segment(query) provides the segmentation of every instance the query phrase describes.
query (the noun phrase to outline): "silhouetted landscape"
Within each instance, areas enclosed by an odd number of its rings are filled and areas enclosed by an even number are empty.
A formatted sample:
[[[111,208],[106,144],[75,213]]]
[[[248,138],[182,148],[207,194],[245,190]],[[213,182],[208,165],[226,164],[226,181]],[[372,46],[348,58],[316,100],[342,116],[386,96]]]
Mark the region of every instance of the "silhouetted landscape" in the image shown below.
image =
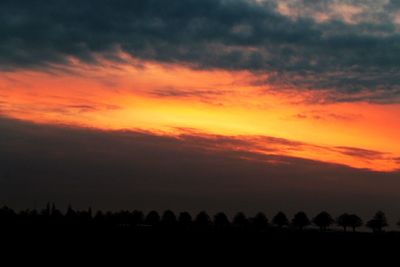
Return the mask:
[[[84,210],[74,210],[70,205],[64,213],[53,204],[48,204],[45,208],[38,210],[25,210],[17,212],[6,206],[0,209],[0,228],[12,231],[19,231],[27,233],[44,232],[52,232],[59,233],[75,231],[80,232],[97,233],[108,232],[144,235],[167,234],[184,234],[230,235],[245,234],[281,240],[289,239],[295,237],[300,238],[344,239],[373,239],[377,237],[394,238],[400,238],[400,233],[393,231],[384,231],[389,225],[384,212],[379,211],[372,217],[365,221],[355,214],[344,213],[336,218],[324,210],[313,217],[309,217],[305,212],[300,211],[290,218],[283,212],[279,212],[269,218],[261,211],[254,216],[247,217],[244,213],[239,212],[231,218],[222,212],[211,215],[204,211],[194,215],[187,212],[175,213],[169,209],[163,212],[151,211],[147,213],[137,210],[130,211],[124,210],[116,212],[108,211],[99,211],[93,212],[91,208]],[[400,227],[400,221],[396,224]]]
[[[344,213],[336,217],[324,211],[309,217],[305,212],[299,211],[291,217],[282,212],[268,216],[261,212],[249,217],[240,211],[231,218],[222,212],[211,215],[204,211],[194,214],[187,212],[176,213],[170,210],[162,212],[152,211],[146,213],[138,210],[109,211],[77,210],[70,207],[65,211],[61,211],[53,204],[48,204],[44,209],[16,211],[7,207],[0,208],[0,232],[3,239],[11,248],[37,251],[50,250],[60,254],[69,251],[78,251],[82,253],[96,253],[100,251],[106,255],[123,252],[127,255],[168,255],[169,259],[185,257],[198,257],[204,261],[215,256],[225,258],[270,255],[296,255],[307,258],[309,251],[318,252],[319,255],[332,256],[332,251],[341,251],[341,257],[348,254],[355,257],[372,250],[375,256],[377,252],[396,248],[400,241],[400,232],[387,230],[388,222],[384,213],[379,211],[370,218],[361,218],[355,214]],[[290,257],[284,260],[294,260]],[[161,260],[156,257],[152,260]]]

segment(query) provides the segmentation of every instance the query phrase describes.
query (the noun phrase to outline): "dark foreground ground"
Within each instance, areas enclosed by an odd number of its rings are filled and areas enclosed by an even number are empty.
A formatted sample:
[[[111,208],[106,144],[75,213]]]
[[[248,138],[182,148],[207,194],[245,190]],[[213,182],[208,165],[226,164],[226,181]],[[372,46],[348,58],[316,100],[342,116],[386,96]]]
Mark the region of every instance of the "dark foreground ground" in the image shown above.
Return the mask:
[[[218,261],[225,267],[229,262],[245,262],[244,266],[251,266],[250,262],[263,261],[263,265],[268,266],[267,262],[274,261],[285,263],[297,263],[324,266],[331,263],[340,264],[346,266],[349,260],[358,262],[357,266],[363,266],[360,262],[373,260],[379,262],[378,266],[384,266],[383,262],[391,260],[394,266],[400,265],[400,233],[396,232],[368,233],[358,232],[359,233],[310,230],[304,231],[269,229],[262,231],[252,231],[240,229],[218,230],[191,229],[191,230],[178,229],[130,228],[119,227],[111,228],[99,228],[47,227],[26,228],[20,229],[12,227],[0,231],[3,258],[12,255],[14,260],[27,260],[33,262],[49,259],[54,255],[60,261],[68,261],[83,257],[91,262],[111,260],[113,266],[122,265],[115,263],[122,259],[130,261],[128,266],[166,265],[177,264],[191,266],[201,262],[205,265],[212,265]]]

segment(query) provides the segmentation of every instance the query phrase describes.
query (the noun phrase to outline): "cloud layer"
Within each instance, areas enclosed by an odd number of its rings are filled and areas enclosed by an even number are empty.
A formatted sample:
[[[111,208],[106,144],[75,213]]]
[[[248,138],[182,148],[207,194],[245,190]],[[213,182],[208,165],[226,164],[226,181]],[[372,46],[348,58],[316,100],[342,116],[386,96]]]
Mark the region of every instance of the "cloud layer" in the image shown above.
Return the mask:
[[[0,69],[9,71],[23,68],[48,69],[57,64],[69,64],[73,58],[91,64],[99,63],[98,58],[121,61],[121,52],[127,53],[137,59],[186,65],[195,68],[209,69],[246,70],[270,74],[264,82],[276,88],[290,90],[318,90],[327,93],[325,101],[334,102],[363,101],[386,103],[398,102],[400,93],[400,45],[400,9],[398,1],[349,1],[320,1],[318,5],[306,0],[286,1],[220,0],[175,0],[167,1],[159,0],[117,1],[63,0],[51,1],[5,0],[0,2]]]
[[[160,209],[167,209],[197,211],[204,209],[213,212],[220,210],[232,212],[240,210],[250,213],[261,210],[271,213],[280,209],[291,212],[306,208],[309,213],[327,209],[334,213],[355,211],[364,216],[369,216],[378,209],[384,209],[389,213],[400,214],[398,189],[400,185],[397,173],[384,173],[355,169],[339,165],[283,156],[269,155],[217,148],[222,144],[234,146],[246,145],[246,142],[226,137],[199,136],[187,134],[179,138],[156,135],[144,132],[109,131],[41,125],[0,118],[0,202],[19,208],[26,208],[44,204],[48,201],[53,201],[65,207],[69,202],[76,207],[85,208],[90,205],[95,208]],[[302,145],[285,140],[271,138],[268,142],[289,146]],[[340,148],[346,153],[365,154],[365,151],[356,151],[349,148]]]

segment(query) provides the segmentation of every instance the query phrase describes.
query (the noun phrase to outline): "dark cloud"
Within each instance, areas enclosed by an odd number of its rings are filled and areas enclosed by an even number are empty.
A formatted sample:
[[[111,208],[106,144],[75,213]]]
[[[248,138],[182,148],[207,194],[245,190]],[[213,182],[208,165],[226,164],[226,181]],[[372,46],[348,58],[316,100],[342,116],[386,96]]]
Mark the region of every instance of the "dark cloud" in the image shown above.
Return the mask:
[[[389,213],[400,214],[398,189],[400,186],[399,173],[384,173],[355,169],[339,165],[282,156],[267,155],[231,150],[206,149],[222,143],[237,145],[242,145],[246,142],[229,137],[184,135],[178,138],[159,136],[144,132],[115,131],[111,132],[88,129],[41,125],[0,118],[0,202],[18,208],[25,208],[43,204],[47,201],[54,201],[63,207],[69,203],[82,208],[90,205],[95,208],[166,209],[197,211],[204,208],[210,211],[225,210],[231,213],[240,210],[250,213],[261,210],[271,213],[281,209],[290,212],[301,209],[313,212],[327,209],[334,213],[352,211],[368,216],[378,209],[384,209]],[[270,140],[270,142],[286,142],[283,140]]]
[[[220,90],[204,89],[181,89],[172,87],[168,87],[166,88],[157,89],[149,91],[149,94],[159,97],[175,97],[173,98],[180,97],[185,98],[192,97],[196,97],[206,99],[213,99],[214,96],[224,95],[229,93],[229,91]]]
[[[56,64],[68,64],[69,57],[73,57],[90,64],[97,64],[98,56],[116,61],[122,61],[117,52],[121,50],[139,59],[184,64],[194,68],[216,68],[273,72],[265,82],[283,89],[300,87],[307,90],[328,90],[341,98],[330,97],[327,101],[366,101],[384,103],[398,102],[400,93],[399,81],[400,43],[399,25],[395,23],[395,13],[399,10],[398,1],[334,1],[363,8],[354,23],[349,23],[337,12],[333,12],[329,1],[322,1],[317,5],[312,1],[294,1],[291,8],[300,12],[299,16],[286,16],[278,11],[278,1],[226,0],[173,0],[169,1],[157,0],[118,1],[100,0],[43,0],[39,1],[19,0],[3,0],[0,4],[0,69],[13,70],[21,68],[50,68]],[[328,12],[329,19],[319,23],[310,15],[317,12]]]
[[[357,148],[347,147],[335,147],[335,148],[342,153],[346,155],[349,155],[355,157],[361,158],[374,160],[375,159],[385,159],[388,155],[387,153],[379,152],[380,151],[369,150]]]
[[[323,120],[327,120],[346,121],[352,121],[364,117],[360,114],[351,114],[341,113],[341,114],[323,111],[324,110],[314,110],[307,112],[299,113],[294,116],[294,118],[299,119],[304,119]]]
[[[343,20],[348,23],[367,22],[379,23],[386,22],[392,13],[394,7],[396,10],[398,0],[322,0],[317,1],[309,0],[279,0],[280,4],[286,7],[286,8],[295,18],[302,17],[311,17],[317,20]],[[386,16],[382,16],[385,11]]]
[[[195,129],[185,128],[174,128],[180,132],[179,138],[185,143],[202,150],[206,149],[212,151],[228,150],[242,153],[246,151],[244,158],[269,162],[276,162],[285,163],[284,157],[275,158],[271,155],[292,155],[291,152],[304,152],[315,151],[319,153],[333,153],[339,156],[349,156],[374,164],[380,164],[371,162],[377,161],[396,164],[400,161],[397,157],[390,153],[354,147],[342,146],[331,147],[318,145],[281,138],[266,136],[249,135],[229,136],[206,134]],[[263,156],[256,153],[246,153],[249,151],[257,151],[263,154]],[[265,154],[269,155],[265,158]]]
[[[184,88],[170,87],[164,87],[157,89],[151,90],[147,93],[151,96],[154,96],[158,98],[173,98],[190,99],[194,98],[199,101],[212,105],[219,106],[226,106],[226,103],[223,103],[217,96],[230,95],[234,92],[233,91],[227,90],[223,90],[216,88],[212,89],[208,88],[204,89],[198,88],[188,88],[182,89]]]

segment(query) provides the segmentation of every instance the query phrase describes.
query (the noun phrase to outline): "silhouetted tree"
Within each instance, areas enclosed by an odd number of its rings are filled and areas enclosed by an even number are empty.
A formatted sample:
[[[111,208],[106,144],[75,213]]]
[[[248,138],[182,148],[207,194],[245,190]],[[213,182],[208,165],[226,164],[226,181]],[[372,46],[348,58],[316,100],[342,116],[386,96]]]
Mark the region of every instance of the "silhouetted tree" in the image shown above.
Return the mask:
[[[348,226],[352,228],[353,232],[357,231],[356,230],[356,228],[360,227],[364,224],[363,223],[362,219],[358,216],[354,214],[350,214],[352,215],[349,215],[348,220]]]
[[[144,220],[144,216],[143,212],[142,212],[138,210],[133,210],[130,217],[130,221],[131,225],[136,226],[143,224]]]
[[[293,219],[292,220],[292,224],[300,230],[303,230],[304,228],[305,227],[311,224],[311,223],[305,212],[299,212],[295,214]]]
[[[108,211],[104,214],[105,224],[108,226],[113,226],[117,224],[116,220],[115,216],[116,217],[112,212]]]
[[[289,223],[287,216],[282,212],[278,212],[274,217],[273,216],[272,223],[280,228],[284,227],[282,226],[287,226]]]
[[[65,215],[65,221],[68,226],[72,226],[74,227],[76,226],[78,222],[77,221],[77,214],[75,210],[74,211],[70,204],[67,209],[67,211]]]
[[[228,219],[228,218],[225,213],[219,212],[214,217],[214,224],[217,229],[223,229],[229,227],[230,223]]]
[[[134,225],[140,225],[144,223],[153,226],[157,226],[156,231],[161,230],[165,226],[181,227],[183,229],[192,230],[197,228],[202,230],[198,233],[203,233],[206,231],[212,231],[211,220],[208,214],[203,211],[198,214],[193,223],[191,215],[187,212],[180,213],[178,220],[173,211],[169,210],[165,211],[161,218],[157,211],[152,211],[148,213],[146,217],[141,211],[135,210],[131,212],[126,210],[115,212],[106,212],[98,211],[93,218],[91,208],[84,210],[75,210],[69,205],[65,215],[52,204],[48,203],[44,209],[38,212],[37,210],[24,210],[17,213],[6,206],[0,209],[0,228],[5,229],[14,229],[26,227],[30,230],[42,230],[46,229],[55,230],[62,230],[66,227],[72,227],[73,230],[85,231],[88,226],[107,230],[111,230],[117,227],[130,227]],[[267,228],[268,224],[268,220],[263,213],[258,213],[255,217],[247,218],[244,213],[240,212],[235,215],[231,223],[225,213],[219,212],[212,218],[216,229],[229,229],[229,231],[222,233],[230,233],[233,228],[229,226],[234,225],[240,229],[245,229],[245,231],[262,230]],[[336,221],[337,225],[342,227],[346,232],[350,226],[354,231],[359,227],[363,225],[363,221],[358,215],[345,213],[338,217]],[[374,216],[366,225],[375,232],[381,232],[388,224],[385,214],[379,210]],[[316,226],[320,227],[321,231],[326,230],[334,222],[330,215],[326,212],[320,212],[312,221]],[[310,224],[310,220],[304,212],[297,212],[291,221],[292,225],[301,230]],[[272,223],[280,228],[289,224],[286,216],[283,212],[279,212],[272,218]],[[140,230],[147,231],[143,227],[135,229],[135,232]],[[164,229],[178,229],[169,227]],[[400,227],[400,221],[396,224]],[[341,234],[337,236],[341,239]],[[358,235],[353,238],[359,238]]]
[[[76,213],[73,209],[71,205],[68,205],[67,211],[65,215],[65,216],[68,220],[72,220],[75,219],[76,215]]]
[[[330,214],[324,211],[320,213],[313,219],[313,223],[319,227],[321,231],[325,231],[328,227],[332,225],[334,221]]]
[[[137,226],[143,224],[144,220],[144,216],[143,212],[136,210],[134,210],[131,215],[131,223],[133,226]]]
[[[345,213],[341,215],[337,218],[336,223],[339,226],[344,228],[342,229],[346,232],[347,231],[347,227],[351,226],[350,225],[350,223],[349,219],[350,215],[346,213]]]
[[[208,227],[211,223],[211,220],[208,214],[204,211],[202,211],[196,216],[195,223],[196,226],[202,228]]]
[[[6,206],[4,206],[4,207],[0,209],[0,225],[5,225],[10,226],[14,224],[15,216],[16,218],[16,213],[10,208]]]
[[[157,226],[160,222],[160,216],[157,211],[150,211],[147,215],[145,220],[145,224],[153,226]]]
[[[51,207],[49,201],[46,205],[46,206],[41,212],[41,216],[45,217],[49,217],[51,212]]]
[[[117,212],[112,215],[113,220],[113,224],[119,227],[129,227],[130,225],[130,217],[131,215],[129,211],[123,210],[118,212]],[[83,215],[82,212],[78,212],[80,219],[81,220],[83,219]]]
[[[54,215],[57,215],[58,211],[59,212],[56,207],[55,204],[56,203],[52,203],[50,211],[50,216],[54,216],[53,215],[53,213],[57,213],[55,214]]]
[[[182,212],[179,214],[178,221],[179,225],[182,227],[187,228],[191,226],[192,224],[192,216],[187,212]]]
[[[268,226],[268,220],[264,213],[263,213],[259,212],[261,213],[257,213],[255,217],[251,220],[253,225],[256,230],[263,230],[267,228]]]
[[[29,210],[23,210],[19,212],[18,215],[20,217],[22,218],[20,219],[29,220],[32,215],[30,214],[33,213]]]
[[[168,211],[165,211],[162,217],[161,221],[163,225],[163,226],[167,227],[171,227],[176,226],[177,220],[176,215],[170,210],[166,210]]]
[[[91,208],[86,209],[88,210],[79,211],[78,210],[77,215],[79,222],[80,225],[83,226],[87,227],[88,226],[92,223],[92,212]],[[126,215],[128,217],[129,215],[130,214]]]
[[[368,221],[366,225],[368,228],[372,229],[373,232],[380,232],[382,231],[384,227],[388,226],[387,220],[385,215],[384,212],[380,211],[378,211],[371,220]]]
[[[57,209],[54,203],[53,202],[50,212],[50,217],[53,224],[61,224],[63,220],[63,215],[60,210]]]
[[[95,225],[99,226],[103,226],[106,222],[105,217],[102,211],[98,211],[95,215],[93,219]]]
[[[246,216],[243,212],[240,212],[236,214],[233,219],[233,225],[240,228],[246,228],[248,226],[249,222]]]

